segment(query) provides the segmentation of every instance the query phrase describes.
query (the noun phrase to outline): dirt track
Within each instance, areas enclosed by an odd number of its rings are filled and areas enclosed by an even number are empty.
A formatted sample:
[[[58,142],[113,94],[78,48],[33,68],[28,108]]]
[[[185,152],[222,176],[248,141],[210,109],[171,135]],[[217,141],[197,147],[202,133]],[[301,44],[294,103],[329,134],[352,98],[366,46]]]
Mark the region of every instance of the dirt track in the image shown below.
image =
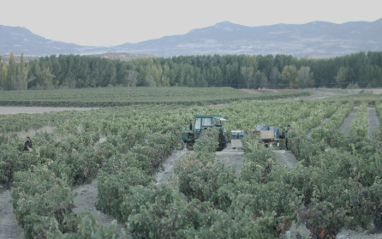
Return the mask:
[[[359,108],[355,107],[354,107],[350,113],[345,119],[343,123],[340,128],[344,133],[344,134],[349,135],[352,121],[354,120],[357,114],[357,109]]]
[[[3,239],[20,239],[24,238],[24,232],[22,227],[18,225],[15,214],[13,213],[13,209],[12,204],[8,201],[12,199],[11,196],[11,191],[6,189],[2,186],[0,184],[0,238]]]
[[[87,211],[91,213],[95,217],[97,222],[101,225],[106,226],[110,225],[114,219],[114,218],[99,211],[94,207],[97,201],[98,193],[98,181],[94,179],[91,184],[82,185],[72,190],[73,193],[78,193],[74,200],[74,203],[76,206],[73,211],[78,214],[81,211]],[[127,236],[123,236],[123,234],[118,231],[119,235],[119,238],[123,239],[125,238],[132,239],[132,237],[125,227],[125,231],[127,232]],[[124,226],[119,223],[119,229]]]
[[[377,114],[375,107],[369,107],[368,110],[368,126],[369,124],[368,136],[372,138],[375,134],[375,133],[379,132],[380,122],[380,120]]]
[[[236,170],[236,174],[238,177],[243,166],[243,158],[244,154],[242,150],[232,148],[231,144],[228,144],[227,148],[222,151],[216,152],[216,162],[220,162],[225,163],[226,166],[233,166]]]
[[[163,183],[164,184],[169,181],[171,177],[175,175],[174,168],[177,161],[178,161],[186,154],[187,150],[180,150],[182,151],[175,150],[169,158],[167,158],[163,164],[164,170],[157,172],[155,176],[157,183],[156,181],[156,186],[160,187]]]

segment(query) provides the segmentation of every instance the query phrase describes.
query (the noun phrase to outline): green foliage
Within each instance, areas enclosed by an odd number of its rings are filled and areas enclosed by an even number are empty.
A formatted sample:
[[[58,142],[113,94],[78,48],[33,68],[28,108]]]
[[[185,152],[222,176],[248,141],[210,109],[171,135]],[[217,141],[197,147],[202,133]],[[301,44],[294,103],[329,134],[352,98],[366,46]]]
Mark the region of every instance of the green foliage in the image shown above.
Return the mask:
[[[12,53],[8,64],[1,63],[0,79],[7,90],[16,89],[45,89],[51,87],[64,89],[117,86],[133,87],[138,86],[150,86],[154,87],[175,86],[200,87],[213,86],[228,86],[236,88],[256,88],[261,87],[276,88],[280,86],[284,88],[306,87],[306,85],[317,87],[329,86],[334,88],[333,79],[337,82],[339,86],[344,88],[353,81],[363,88],[370,84],[374,87],[381,87],[381,52],[360,53],[328,59],[308,59],[304,58],[298,59],[292,56],[283,55],[251,56],[246,55],[182,56],[167,58],[155,58],[126,61],[115,60],[97,57],[73,55],[53,55],[25,63],[21,56],[20,63],[16,63]],[[110,87],[111,91],[116,87]],[[313,75],[315,81],[311,80]]]
[[[313,199],[311,205],[306,208],[302,207],[297,209],[299,218],[306,226],[310,231],[312,235],[321,238],[327,237],[328,238],[335,238],[345,224],[346,217],[346,213],[343,209],[336,207],[332,204],[327,201],[317,201]]]
[[[242,180],[249,181],[253,180],[257,181],[261,181],[265,182],[267,176],[272,170],[277,161],[277,158],[270,148],[267,148],[261,143],[258,140],[254,141],[252,137],[246,137],[243,141],[243,150],[245,153],[243,160],[243,165],[242,169],[240,173],[240,177]]]
[[[341,125],[350,112],[353,108],[354,104],[354,101],[350,101],[343,105],[338,108],[338,109],[330,118],[327,122],[322,124],[319,128],[312,130],[312,138],[316,140],[321,140],[323,139],[329,143],[327,144],[332,144],[332,136],[339,134],[343,134],[343,132],[340,132],[339,129]]]
[[[37,166],[31,171],[20,172],[16,173],[14,181],[14,186],[12,190],[12,202],[17,219],[24,229],[27,238],[32,238],[46,233],[45,230],[42,226],[50,218],[54,218],[57,223],[57,229],[63,232],[75,230],[73,223],[67,223],[73,221],[72,209],[74,208],[73,201],[74,196],[71,194],[71,190],[67,186],[66,182],[59,178],[57,178],[55,174],[45,166]]]
[[[297,88],[298,84],[298,80],[299,80],[298,76],[298,72],[295,66],[293,65],[287,65],[289,66],[284,66],[283,70],[282,68],[282,72],[279,76],[280,79],[283,80],[283,84],[280,86],[287,88],[293,89]]]
[[[309,166],[311,163],[312,157],[316,155],[321,155],[325,150],[327,146],[327,143],[323,141],[318,141],[314,139],[310,138],[308,138],[297,130],[290,130],[290,132],[288,132],[288,143],[291,150],[295,156],[297,160],[302,161],[303,161],[305,166]]]
[[[226,184],[234,182],[235,177],[235,172],[233,168],[225,168],[223,163],[219,163],[215,164],[209,163],[205,164],[201,162],[196,158],[188,154],[188,158],[181,159],[177,165],[175,171],[179,178],[179,190],[189,198],[194,198],[198,199],[203,202],[204,201],[217,202],[219,199],[217,191],[220,187]]]
[[[97,177],[98,181],[98,185],[99,199],[96,205],[96,209],[106,212],[119,220],[122,217],[120,208],[124,197],[129,191],[131,186],[141,185],[146,186],[150,184],[153,180],[153,178],[147,176],[142,170],[132,167],[120,168],[117,164],[111,174],[104,171],[100,170]]]
[[[359,137],[366,137],[368,134],[368,102],[363,102],[358,108],[356,117],[352,122],[350,130],[350,134]]]
[[[215,152],[217,148],[219,143],[218,140],[218,133],[220,133],[216,130],[207,129],[202,131],[199,139],[197,140],[196,141],[194,146],[195,156],[200,163],[201,161],[204,165],[208,163],[208,162],[213,163],[215,160]]]
[[[20,171],[24,171],[29,169],[29,167],[37,165],[42,162],[41,160],[36,152],[34,151],[22,152],[23,146],[22,142],[14,138],[7,143],[1,145],[0,156],[0,184],[9,184],[13,181],[14,173]]]
[[[354,72],[352,68],[347,66],[341,66],[338,71],[337,75],[334,78],[338,84],[341,88],[345,88],[349,83],[350,81],[351,83],[353,79],[354,81]]]
[[[332,100],[271,101],[241,101],[213,108],[154,105],[116,107],[80,112],[65,112],[37,115],[0,116],[1,128],[0,174],[2,184],[12,184],[12,199],[19,222],[25,229],[27,238],[37,237],[58,238],[98,238],[115,236],[114,227],[106,228],[98,226],[93,217],[87,213],[77,215],[72,212],[73,198],[69,186],[86,182],[97,177],[99,198],[97,208],[127,224],[135,237],[160,238],[274,238],[289,229],[292,219],[307,223],[313,233],[324,233],[329,237],[334,237],[342,227],[362,227],[368,230],[373,222],[380,226],[381,198],[381,137],[378,133],[375,138],[347,136],[337,130],[357,100],[362,108],[368,102],[375,102],[378,113],[380,106],[380,96],[344,97]],[[228,131],[235,129],[247,129],[243,143],[243,166],[238,178],[234,168],[215,162],[216,132],[205,131],[195,145],[195,152],[186,154],[175,166],[176,176],[173,183],[159,188],[154,185],[154,176],[161,168],[164,161],[172,154],[180,133],[178,125],[188,122],[195,113],[206,114],[219,114],[230,119],[226,124]],[[277,164],[277,158],[270,148],[265,148],[260,139],[252,133],[257,124],[275,125],[282,128],[291,123],[292,128],[287,135],[292,151],[301,162],[294,168],[285,168]],[[23,139],[5,132],[37,128],[47,124],[56,127],[53,133],[36,133],[33,137],[33,151],[23,152]],[[312,133],[312,140],[306,137],[307,133],[327,118],[331,118]],[[182,198],[179,191],[187,196]]]
[[[77,107],[110,107],[136,105],[142,106],[147,105],[167,104],[178,105],[193,105],[220,104],[249,99],[259,100],[278,99],[308,95],[310,94],[306,92],[275,93],[255,94],[246,94],[245,92],[229,87],[212,87],[206,88],[200,87],[196,88],[178,87],[138,87],[134,88],[124,87],[116,88],[97,88],[75,89],[49,90],[17,91],[4,91],[0,96],[0,105],[9,106],[15,105],[24,106],[49,106],[58,107],[56,106]]]
[[[145,190],[145,195],[147,195],[144,201],[141,198],[140,205],[135,204],[135,210],[128,210],[133,212],[129,217],[128,228],[135,237],[156,238],[181,238],[186,237],[188,231],[190,231],[192,219],[182,215],[182,208],[184,211],[184,204],[180,199],[176,192],[168,188],[164,188],[157,190],[148,191],[142,188],[138,188],[132,192],[133,194],[130,199],[136,199],[142,191]],[[127,201],[123,205],[128,206]],[[190,232],[194,232],[192,228]],[[133,203],[129,203],[130,206]]]

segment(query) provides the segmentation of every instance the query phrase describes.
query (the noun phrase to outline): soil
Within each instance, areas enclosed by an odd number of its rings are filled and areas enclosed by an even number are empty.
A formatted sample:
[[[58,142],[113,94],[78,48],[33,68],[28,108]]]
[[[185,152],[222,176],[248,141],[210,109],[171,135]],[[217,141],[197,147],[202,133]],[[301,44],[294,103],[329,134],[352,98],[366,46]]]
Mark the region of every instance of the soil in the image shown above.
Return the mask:
[[[355,107],[354,107],[350,113],[345,119],[343,123],[340,128],[344,133],[344,134],[349,135],[352,121],[354,120],[357,114],[357,109],[359,108]]]
[[[298,162],[295,156],[291,151],[281,150],[273,150],[273,152],[277,155],[279,164],[288,168],[291,168],[296,166]]]
[[[179,160],[186,154],[187,150],[185,149],[183,150],[175,150],[170,157],[167,158],[163,164],[164,170],[162,170],[156,173],[155,178],[156,178],[156,182],[155,185],[159,187],[167,182],[175,175],[174,168],[175,165],[178,160]]]
[[[87,211],[91,213],[95,217],[97,222],[101,225],[106,226],[110,225],[115,219],[114,218],[99,211],[94,207],[97,202],[98,192],[98,180],[93,180],[91,184],[82,185],[72,190],[73,193],[78,193],[74,199],[74,203],[76,206],[73,211],[78,214],[81,211]],[[117,231],[121,239],[125,238],[132,239],[132,237],[128,230],[122,224],[118,224],[118,229]],[[126,231],[126,235],[123,235],[120,231],[121,227]]]
[[[98,200],[98,180],[94,180],[89,184],[82,185],[73,189],[71,193],[78,193],[74,200],[74,204],[76,207],[73,211],[78,214],[81,211],[87,211],[91,213],[95,218],[99,225],[107,226],[111,224],[115,219],[112,217],[97,210],[95,206]],[[126,239],[131,239],[133,238],[127,227],[119,223],[117,229],[117,233],[119,234],[119,238],[123,239],[128,238]],[[100,143],[101,144],[107,140],[106,136],[102,134],[100,139],[94,147],[98,147]],[[120,229],[122,229],[126,232],[126,236],[122,234]]]
[[[369,127],[368,136],[372,138],[373,138],[374,135],[380,131],[379,126],[380,128],[380,120],[376,112],[376,111],[375,107],[369,107],[368,110],[368,123]]]
[[[236,175],[239,176],[243,165],[243,160],[244,152],[241,150],[232,148],[232,146],[230,143],[226,146],[228,147],[222,151],[220,151],[216,152],[216,161],[214,162],[221,162],[225,164],[225,167],[232,166],[234,167],[236,171]]]
[[[11,197],[11,191],[7,189],[0,185],[0,238],[9,239],[21,239],[25,238],[24,235],[24,231],[22,227],[17,223],[15,214],[13,212],[13,207],[11,203],[9,202],[12,198]]]

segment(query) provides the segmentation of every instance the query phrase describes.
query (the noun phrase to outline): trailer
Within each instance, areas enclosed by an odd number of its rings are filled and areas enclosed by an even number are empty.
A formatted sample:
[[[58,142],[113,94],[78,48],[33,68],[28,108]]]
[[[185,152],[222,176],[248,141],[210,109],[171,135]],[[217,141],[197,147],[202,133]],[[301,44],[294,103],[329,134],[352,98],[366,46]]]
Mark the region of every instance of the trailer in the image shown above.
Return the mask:
[[[257,125],[256,130],[252,130],[253,134],[256,135],[261,138],[262,141],[265,147],[272,147],[272,144],[275,143],[277,144],[277,148],[280,144],[280,140],[281,142],[285,137],[284,132],[280,133],[280,131],[279,127],[273,126],[261,125]],[[244,131],[242,130],[232,130],[231,133],[231,145],[233,149],[238,149],[242,148],[243,144],[242,145],[242,140],[244,137]]]
[[[262,125],[258,125],[256,129],[253,133],[261,138],[263,142],[265,147],[272,146],[273,143],[277,143],[277,146],[279,146],[280,142],[284,137],[281,133],[280,135],[280,131],[279,127],[273,126]]]
[[[231,144],[233,149],[239,148],[238,149],[242,148],[242,141],[241,141],[244,137],[244,131],[240,130],[232,130],[231,133]]]

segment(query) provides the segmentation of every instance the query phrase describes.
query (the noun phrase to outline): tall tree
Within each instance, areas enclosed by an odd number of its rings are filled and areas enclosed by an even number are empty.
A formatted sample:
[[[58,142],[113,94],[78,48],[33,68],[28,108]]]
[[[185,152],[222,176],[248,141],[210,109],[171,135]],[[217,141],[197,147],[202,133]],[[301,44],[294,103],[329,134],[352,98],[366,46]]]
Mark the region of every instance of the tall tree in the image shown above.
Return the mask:
[[[254,88],[267,88],[268,86],[268,80],[265,74],[259,70],[258,69],[254,76],[255,85]]]
[[[248,89],[253,87],[254,79],[253,77],[254,73],[254,67],[250,66],[242,66],[240,69],[241,74],[243,77],[243,78],[246,83],[246,88],[248,88]]]
[[[337,76],[336,74],[335,79],[339,87],[344,88],[350,84],[353,84],[354,78],[354,73],[352,68],[350,67],[343,67],[342,65],[338,71]]]
[[[11,88],[17,90],[25,90],[27,89],[28,79],[28,68],[25,64],[24,58],[24,54],[22,52],[20,59],[20,63],[18,64],[15,77],[11,83]]]
[[[298,84],[298,73],[296,67],[293,65],[289,65],[284,67],[282,72],[279,76],[279,77],[282,81],[283,82],[281,86],[283,87],[281,88],[288,88],[293,89],[297,88]]]
[[[8,69],[5,64],[0,64],[0,89],[7,89],[6,83],[7,79],[7,73]]]
[[[258,69],[264,73],[265,73],[267,77],[271,80],[272,68],[273,70],[274,64],[274,58],[272,55],[268,55],[264,56],[260,55],[256,57],[258,64]]]
[[[41,68],[41,69],[36,77],[38,82],[38,86],[42,88],[43,89],[50,89],[54,87],[53,80],[55,76],[51,73],[49,68],[43,65]]]
[[[17,72],[17,68],[14,55],[14,54],[13,50],[10,55],[8,66],[8,70],[6,82],[6,88],[10,90],[14,90],[12,86],[14,81],[15,81]]]
[[[310,67],[308,66],[302,66],[298,72],[298,82],[299,88],[305,88],[310,87],[314,85],[313,72],[310,71]]]
[[[377,65],[372,65],[370,71],[370,83],[369,83],[371,87],[381,87],[382,85],[382,67],[381,67]]]
[[[278,88],[279,80],[279,75],[280,73],[277,67],[275,65],[271,70],[270,76],[269,79],[270,80],[269,85],[270,88],[274,88],[274,89]]]

